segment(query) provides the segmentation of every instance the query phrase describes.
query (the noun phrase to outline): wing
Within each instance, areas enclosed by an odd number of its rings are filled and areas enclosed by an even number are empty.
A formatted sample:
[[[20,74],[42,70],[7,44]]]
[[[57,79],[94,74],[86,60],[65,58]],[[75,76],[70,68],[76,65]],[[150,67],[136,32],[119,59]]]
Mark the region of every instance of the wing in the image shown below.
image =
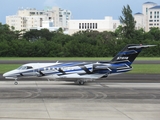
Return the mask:
[[[105,70],[97,70],[97,69],[91,73],[89,73],[89,74],[85,72],[81,72],[77,73],[73,72],[72,73],[70,72],[68,73],[64,71],[59,72],[47,71],[41,71],[37,73],[39,77],[43,77],[51,79],[67,79],[65,78],[70,79],[98,79],[104,77],[104,76],[107,77],[110,71],[108,70],[103,71]]]
[[[65,78],[72,79],[98,79],[103,77],[105,76],[106,78],[111,71],[113,71],[107,66],[109,65],[100,64],[102,63],[90,64],[86,64],[86,63],[82,65],[69,66],[65,67],[67,66],[55,67],[54,69],[50,70],[46,70],[37,72],[37,75],[40,77],[45,77],[51,79],[61,79]]]

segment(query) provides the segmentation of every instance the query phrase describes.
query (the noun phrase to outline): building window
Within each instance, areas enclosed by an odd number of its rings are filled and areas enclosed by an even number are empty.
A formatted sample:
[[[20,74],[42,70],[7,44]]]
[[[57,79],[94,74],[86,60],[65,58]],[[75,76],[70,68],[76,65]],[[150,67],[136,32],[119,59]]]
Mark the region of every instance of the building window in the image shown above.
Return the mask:
[[[152,15],[152,12],[150,12],[150,15]]]
[[[79,23],[79,29],[81,29],[81,23]]]
[[[149,17],[152,18],[152,16]]]
[[[85,30],[87,27],[85,22],[85,24]]]
[[[156,18],[156,16],[153,17]]]
[[[159,22],[159,20],[156,21]]]
[[[92,29],[92,23],[90,23],[90,29]]]
[[[93,30],[94,28],[94,22],[93,24]]]
[[[35,15],[35,12],[30,12],[30,15]]]
[[[82,29],[84,29],[84,23],[82,23]]]
[[[159,26],[159,23],[157,23],[157,26]]]
[[[89,23],[87,23],[88,25],[88,30],[89,28]]]
[[[159,18],[159,15],[156,17]]]
[[[149,20],[149,22],[153,22],[153,20]]]
[[[97,23],[95,23],[95,27],[97,30]]]
[[[146,15],[148,12],[148,8],[146,8]]]
[[[148,24],[151,26],[153,26],[153,24]]]
[[[156,22],[156,20],[153,21]]]

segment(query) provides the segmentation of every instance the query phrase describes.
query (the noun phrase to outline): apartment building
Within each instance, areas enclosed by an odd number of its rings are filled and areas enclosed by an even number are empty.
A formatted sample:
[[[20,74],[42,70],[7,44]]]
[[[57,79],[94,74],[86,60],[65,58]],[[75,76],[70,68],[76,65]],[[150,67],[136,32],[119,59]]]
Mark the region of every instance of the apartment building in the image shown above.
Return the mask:
[[[113,31],[120,25],[120,21],[118,20],[113,20],[113,18],[109,16],[106,16],[105,19],[99,19],[95,20],[97,19],[91,20],[93,19],[89,20],[69,20],[69,29],[68,34],[72,35],[73,34],[79,31],[93,30],[101,32],[106,31]]]
[[[49,27],[52,23],[52,27],[60,28],[61,26],[63,29],[67,29],[68,27],[68,20],[70,20],[71,16],[71,11],[67,10],[64,10],[58,7],[53,7],[53,8],[45,10],[39,11],[41,10],[31,9],[30,8],[24,9],[19,9],[17,13],[17,15],[6,16],[6,24],[10,25],[8,26],[12,26],[16,29],[14,30],[24,30],[29,31],[27,30],[33,29],[45,28],[47,22]]]
[[[53,18],[55,26],[56,27],[62,27],[64,29],[68,29],[68,22],[71,18],[71,11],[62,9],[57,7],[54,7],[53,10],[54,11]]]
[[[136,13],[134,16],[136,23],[136,29],[138,29],[142,28],[147,32],[151,29],[149,28],[155,27],[159,27],[160,29],[160,5],[157,4],[152,2],[147,2],[143,4],[142,7],[142,13]]]

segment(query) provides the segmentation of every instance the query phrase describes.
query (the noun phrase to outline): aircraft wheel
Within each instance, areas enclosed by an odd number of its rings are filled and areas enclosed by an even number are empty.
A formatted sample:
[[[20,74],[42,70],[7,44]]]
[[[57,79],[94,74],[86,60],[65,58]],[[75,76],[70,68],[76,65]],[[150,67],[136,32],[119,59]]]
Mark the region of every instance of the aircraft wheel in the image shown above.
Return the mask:
[[[79,81],[79,85],[84,85],[84,81]]]
[[[14,85],[18,85],[18,82],[16,81],[15,80]]]

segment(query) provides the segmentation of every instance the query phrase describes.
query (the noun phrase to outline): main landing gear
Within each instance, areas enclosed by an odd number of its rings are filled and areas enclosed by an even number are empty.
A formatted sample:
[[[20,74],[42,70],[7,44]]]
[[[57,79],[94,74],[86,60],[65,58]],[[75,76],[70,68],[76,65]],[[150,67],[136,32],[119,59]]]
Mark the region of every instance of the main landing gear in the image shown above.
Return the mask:
[[[85,82],[83,81],[79,81],[79,85],[84,85]]]
[[[85,81],[81,80],[78,80],[74,82],[77,83],[80,85],[84,85]]]

